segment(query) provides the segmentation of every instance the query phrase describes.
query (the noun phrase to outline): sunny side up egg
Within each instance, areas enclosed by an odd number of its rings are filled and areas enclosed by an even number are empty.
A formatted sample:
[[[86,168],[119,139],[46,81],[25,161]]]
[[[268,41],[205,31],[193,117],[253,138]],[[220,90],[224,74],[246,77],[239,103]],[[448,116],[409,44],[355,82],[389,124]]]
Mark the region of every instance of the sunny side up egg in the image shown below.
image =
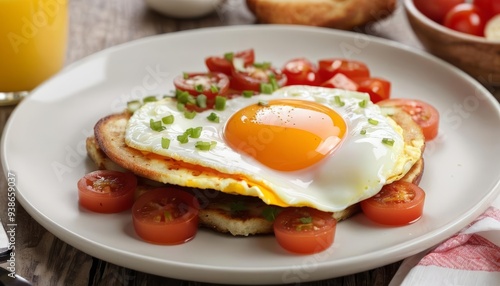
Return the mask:
[[[228,100],[223,111],[208,110],[197,114],[194,118],[188,120],[178,108],[175,99],[169,98],[145,104],[133,114],[128,123],[125,138],[127,146],[146,152],[150,152],[208,168],[243,179],[240,185],[229,184],[222,187],[222,192],[260,197],[265,203],[281,206],[309,206],[320,210],[333,212],[342,210],[379,192],[383,185],[401,178],[420,157],[420,149],[405,144],[401,128],[391,119],[383,114],[377,105],[371,103],[367,94],[336,89],[305,86],[290,86],[279,89],[270,95],[257,95],[249,98],[241,97]],[[161,130],[151,128],[151,122],[158,122],[164,118],[170,118]],[[185,186],[203,188],[203,182],[186,181]],[[194,138],[185,135],[188,130],[197,130]],[[217,123],[208,119],[214,112],[219,119]]]

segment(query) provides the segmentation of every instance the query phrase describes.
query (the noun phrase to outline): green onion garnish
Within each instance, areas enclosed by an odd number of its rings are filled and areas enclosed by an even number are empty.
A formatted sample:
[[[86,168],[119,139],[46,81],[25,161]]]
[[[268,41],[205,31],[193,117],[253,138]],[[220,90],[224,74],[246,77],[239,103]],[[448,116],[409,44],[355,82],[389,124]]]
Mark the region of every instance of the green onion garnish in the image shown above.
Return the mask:
[[[217,110],[221,111],[225,109],[226,103],[226,97],[217,95],[215,98],[215,104],[214,109]]]
[[[213,93],[218,93],[219,91],[219,87],[215,85],[211,85],[210,87],[210,91]]]
[[[153,96],[148,96],[144,98],[143,97],[143,101],[144,103],[153,102],[157,101],[157,97],[152,95]]]
[[[207,103],[207,96],[203,94],[201,94],[197,96],[196,99],[197,106],[201,108],[206,108],[207,106],[206,101]]]
[[[262,212],[262,216],[268,221],[273,222],[280,211],[281,213],[281,209],[277,207],[267,206]]]
[[[379,122],[375,119],[371,118],[370,119],[369,117],[368,122],[373,125],[378,125]]]
[[[248,98],[252,97],[254,93],[253,91],[249,90],[244,90],[242,93],[243,97]]]
[[[189,79],[189,74],[185,72],[183,72],[183,79]]]
[[[260,100],[258,103],[259,106],[269,106],[269,102],[264,100]]]
[[[247,207],[243,201],[235,201],[230,203],[230,208],[231,212],[239,212],[247,210]]]
[[[191,129],[189,136],[189,137],[194,138],[199,138],[201,136],[202,128],[201,126],[193,128],[188,128]]]
[[[182,144],[184,144],[188,142],[188,135],[189,134],[185,133],[181,135],[179,135],[177,136],[177,140]]]
[[[360,132],[361,135],[365,135],[366,134],[366,130],[364,129],[363,128]]]
[[[233,52],[229,52],[224,54],[224,58],[229,61],[232,61],[234,57],[234,53]]]
[[[150,119],[150,128],[155,131],[159,131],[158,132],[163,130],[167,128],[161,124],[163,123],[160,121],[155,121],[152,119]]]
[[[170,139],[163,137],[161,139],[161,145],[163,149],[168,149],[170,145]]]
[[[343,99],[340,98],[340,96],[335,96],[334,99],[336,105],[341,107],[345,105],[345,102],[341,100]]]
[[[312,217],[310,216],[306,217],[302,217],[299,219],[302,224],[308,224],[312,223]]]
[[[367,100],[363,100],[358,103],[359,107],[364,108],[367,106]]]
[[[213,113],[209,113],[211,114],[207,116],[207,119],[212,122],[217,123],[221,122],[220,121],[220,120],[219,116],[216,113],[212,112]]]
[[[132,113],[133,113],[137,110],[142,106],[142,103],[138,100],[135,100],[127,102],[127,110]]]
[[[200,93],[204,91],[204,88],[202,84],[198,84],[194,86],[195,91],[199,92]]]
[[[275,77],[274,76],[270,76],[269,81],[269,82],[271,85],[273,89],[274,92],[276,90],[279,89],[279,86]]]
[[[261,63],[254,63],[253,66],[257,68],[264,69],[269,69],[271,67],[271,63],[269,62],[263,62]]]
[[[188,103],[194,104],[196,103],[196,99],[192,95],[187,92],[184,91],[183,93],[182,91],[176,93],[176,97],[178,101],[179,102],[185,104],[190,104]]]
[[[186,110],[185,105],[184,103],[178,102],[177,103],[177,110],[183,112]]]
[[[273,85],[270,83],[260,83],[260,92],[263,94],[272,94],[273,90]]]
[[[173,115],[169,115],[164,117],[163,117],[161,121],[164,123],[162,124],[172,124],[174,121],[174,117]]]
[[[197,114],[196,111],[193,111],[185,110],[184,113],[185,118],[189,119],[193,119],[196,115]]]
[[[394,139],[388,138],[383,138],[382,141],[382,143],[387,145],[389,146],[393,146],[395,142]]]
[[[215,141],[207,142],[209,141],[197,141],[195,144],[195,148],[202,151],[207,151],[213,149],[216,145],[217,142]]]

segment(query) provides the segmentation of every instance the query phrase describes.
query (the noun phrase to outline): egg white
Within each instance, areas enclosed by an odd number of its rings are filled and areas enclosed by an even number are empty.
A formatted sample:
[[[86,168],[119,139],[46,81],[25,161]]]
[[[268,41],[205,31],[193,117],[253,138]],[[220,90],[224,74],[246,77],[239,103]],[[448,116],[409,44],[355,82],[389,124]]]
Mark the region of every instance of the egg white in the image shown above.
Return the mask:
[[[271,95],[259,95],[248,98],[241,97],[227,100],[225,111],[210,110],[198,113],[193,119],[186,119],[181,111],[177,111],[177,102],[171,98],[167,98],[146,104],[135,112],[128,122],[125,139],[127,145],[145,152],[151,152],[193,164],[214,169],[226,174],[235,174],[245,178],[246,183],[238,186],[230,185],[220,191],[260,197],[265,203],[286,206],[308,206],[325,211],[339,211],[379,192],[382,186],[402,177],[420,157],[419,149],[405,145],[400,127],[391,119],[382,114],[378,106],[370,102],[368,94],[335,89],[305,86],[289,86],[278,90]],[[225,143],[223,134],[225,124],[232,114],[244,107],[263,101],[282,98],[316,101],[333,109],[343,117],[347,125],[347,131],[341,147],[318,163],[305,169],[291,172],[283,172],[274,170],[265,166],[254,159],[231,148]],[[182,144],[177,141],[177,136],[183,134],[187,128],[203,127],[200,139],[189,138],[189,142]],[[150,129],[150,120],[159,120],[168,115],[174,115],[174,123],[166,125],[165,130],[159,132]],[[200,140],[218,142],[211,150],[203,151],[195,149],[195,143]],[[210,122],[207,117],[212,111],[219,115],[220,123]],[[167,150],[161,146],[162,138],[170,138],[170,145]],[[385,137],[394,140],[393,146],[381,142]],[[337,96],[345,104],[341,106],[336,101]],[[362,101],[368,102],[364,108],[359,105]],[[368,119],[373,119],[377,121],[376,125],[370,123]],[[192,185],[188,186],[203,188],[203,184]]]

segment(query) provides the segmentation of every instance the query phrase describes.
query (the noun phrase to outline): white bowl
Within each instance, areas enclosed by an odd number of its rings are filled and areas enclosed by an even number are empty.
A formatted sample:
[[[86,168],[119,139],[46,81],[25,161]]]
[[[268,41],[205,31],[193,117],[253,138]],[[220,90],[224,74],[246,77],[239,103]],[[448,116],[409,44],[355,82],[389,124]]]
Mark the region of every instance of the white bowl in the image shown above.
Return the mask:
[[[224,0],[145,0],[145,3],[154,10],[160,13],[170,17],[179,18],[194,18],[203,16],[208,14],[216,10],[221,4]]]

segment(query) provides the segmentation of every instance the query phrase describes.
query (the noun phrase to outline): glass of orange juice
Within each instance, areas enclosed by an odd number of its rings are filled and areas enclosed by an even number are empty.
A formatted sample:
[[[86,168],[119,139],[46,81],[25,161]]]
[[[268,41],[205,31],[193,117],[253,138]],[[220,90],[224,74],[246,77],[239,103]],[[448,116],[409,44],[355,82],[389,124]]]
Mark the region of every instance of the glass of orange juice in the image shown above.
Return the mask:
[[[64,64],[66,54],[68,27],[68,9],[67,0],[0,0],[0,105],[15,104],[41,83],[60,70]]]

